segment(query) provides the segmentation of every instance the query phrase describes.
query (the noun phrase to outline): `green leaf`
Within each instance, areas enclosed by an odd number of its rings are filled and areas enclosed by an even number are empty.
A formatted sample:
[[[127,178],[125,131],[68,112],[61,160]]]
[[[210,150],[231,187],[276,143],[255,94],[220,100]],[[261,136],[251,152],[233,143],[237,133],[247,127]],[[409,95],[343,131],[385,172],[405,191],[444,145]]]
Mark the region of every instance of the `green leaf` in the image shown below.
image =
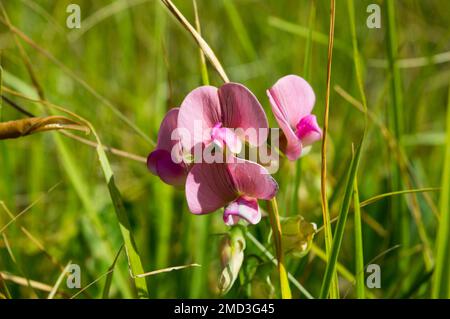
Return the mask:
[[[143,267],[141,261],[132,233],[127,213],[124,207],[121,195],[114,181],[114,176],[105,152],[100,140],[93,127],[91,128],[97,139],[98,146],[96,148],[98,156],[101,166],[115,210],[124,242],[126,252],[128,259],[130,269],[133,276],[137,291],[137,296],[140,298],[148,298],[148,291],[145,278],[135,277],[135,275],[144,273]]]

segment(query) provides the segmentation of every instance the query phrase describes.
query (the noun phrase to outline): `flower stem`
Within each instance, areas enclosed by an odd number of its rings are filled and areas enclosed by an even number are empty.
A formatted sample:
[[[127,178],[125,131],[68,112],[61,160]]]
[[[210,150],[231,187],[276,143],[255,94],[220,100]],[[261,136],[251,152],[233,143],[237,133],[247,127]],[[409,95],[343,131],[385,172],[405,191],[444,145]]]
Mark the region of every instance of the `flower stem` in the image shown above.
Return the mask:
[[[275,196],[268,204],[268,210],[271,227],[272,228],[275,245],[275,249],[278,262],[278,270],[280,279],[281,293],[282,299],[292,299],[291,291],[289,285],[287,273],[284,263],[284,256],[282,246],[282,237],[281,226],[280,222],[277,202]]]

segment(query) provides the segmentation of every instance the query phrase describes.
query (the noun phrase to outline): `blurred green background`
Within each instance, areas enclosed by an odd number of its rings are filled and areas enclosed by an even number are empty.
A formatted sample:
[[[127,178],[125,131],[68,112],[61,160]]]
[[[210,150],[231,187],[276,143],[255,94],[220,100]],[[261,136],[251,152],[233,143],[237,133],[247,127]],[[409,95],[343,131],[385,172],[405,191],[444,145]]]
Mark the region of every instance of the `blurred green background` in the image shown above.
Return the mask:
[[[62,106],[91,121],[105,145],[144,157],[153,149],[160,123],[167,110],[180,104],[186,94],[202,83],[199,50],[194,41],[159,1],[93,1],[7,0],[2,2],[12,24],[57,59],[56,63],[19,38],[28,55],[47,100]],[[0,229],[10,221],[5,207],[15,216],[32,204],[30,209],[2,232],[0,240],[0,272],[9,276],[5,283],[13,298],[46,298],[68,261],[80,265],[83,288],[99,279],[76,298],[101,298],[107,271],[122,243],[119,227],[94,148],[57,133],[45,133],[0,142]],[[363,67],[368,105],[371,115],[358,176],[360,200],[397,190],[441,186],[445,153],[447,100],[450,70],[450,1],[395,1],[400,86],[392,89],[392,74],[388,67],[387,11],[385,1],[359,0],[355,2],[356,28]],[[326,85],[330,1],[197,0],[199,18],[203,36],[215,52],[232,81],[243,83],[253,91],[266,110],[270,123],[275,125],[265,91],[285,74],[307,75],[317,97],[314,112],[323,126]],[[198,262],[201,266],[146,277],[151,298],[219,297],[216,287],[220,268],[219,235],[227,231],[220,213],[194,217],[188,212],[182,191],[174,190],[149,173],[144,162],[108,153],[129,219],[145,272]],[[370,289],[367,296],[379,298],[406,298],[429,297],[439,214],[439,191],[385,198],[362,209],[364,260],[368,264],[374,257],[382,272],[381,289]],[[364,128],[363,114],[344,98],[345,92],[360,101],[354,67],[349,17],[345,1],[337,1],[335,41],[332,70],[328,157],[328,188],[330,211],[333,218],[339,211],[352,144],[359,142]],[[294,195],[296,164],[285,162],[275,177],[280,185],[278,200],[281,216],[301,215],[307,220],[322,225],[320,194],[320,143],[316,143],[309,154],[301,159],[300,191]],[[246,257],[240,276],[226,298],[274,297],[271,286],[278,288],[275,268],[259,248],[247,239]],[[0,43],[3,85],[29,96],[36,94],[13,35],[2,16]],[[288,271],[314,296],[318,296],[325,268],[320,252],[324,248],[323,231],[314,238],[315,246],[302,260],[287,256]],[[341,298],[355,297],[353,219],[349,218],[339,259]],[[118,260],[110,293],[111,297],[133,297],[126,258],[122,252]],[[267,249],[272,250],[267,217],[261,223],[247,228]],[[66,28],[66,6],[76,2],[81,8],[81,30]],[[381,6],[381,29],[368,29],[366,6],[375,2]],[[42,106],[3,91],[5,96],[35,115],[45,115]],[[393,133],[393,91],[401,95],[400,133]],[[24,118],[22,114],[3,101],[0,113],[2,121]],[[312,5],[314,9],[310,70],[304,70]],[[383,128],[396,138],[407,165],[394,156]],[[194,23],[193,2],[179,0],[174,2],[188,20]],[[78,290],[68,288],[63,282],[56,297],[72,297]],[[222,83],[213,68],[209,68],[210,83],[217,86]],[[305,297],[292,286],[294,297]],[[27,279],[46,285],[38,287]],[[427,248],[434,254],[427,257]]]

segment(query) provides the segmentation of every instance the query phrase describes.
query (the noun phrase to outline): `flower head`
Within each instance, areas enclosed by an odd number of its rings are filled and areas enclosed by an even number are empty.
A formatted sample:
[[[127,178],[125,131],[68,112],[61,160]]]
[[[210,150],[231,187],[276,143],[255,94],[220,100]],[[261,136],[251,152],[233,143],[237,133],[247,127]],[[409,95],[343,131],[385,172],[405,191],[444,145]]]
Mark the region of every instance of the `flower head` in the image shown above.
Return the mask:
[[[254,146],[259,146],[266,141],[268,134],[268,123],[264,110],[254,95],[243,85],[236,83],[227,83],[218,88],[211,86],[203,86],[195,89],[189,93],[181,104],[178,119],[178,127],[189,134],[180,134],[181,143],[184,149],[191,151],[197,145],[207,146],[213,143],[222,148],[226,146],[234,153],[239,153],[241,149],[243,140]],[[233,131],[233,129],[239,129],[239,132]],[[248,133],[249,129],[253,132]]]
[[[259,199],[269,200],[275,196],[278,190],[278,184],[272,177],[264,167],[256,163],[234,157],[225,163],[202,163],[194,164],[187,177],[186,184],[186,197],[190,211],[195,214],[204,214],[213,212],[221,207],[225,207],[223,216],[224,222],[228,225],[235,225],[241,218],[252,224],[256,224],[260,221],[261,217],[257,201]]]
[[[278,80],[273,87],[266,91],[271,104],[272,110],[279,125],[284,134],[286,140],[282,150],[283,150],[289,160],[296,160],[301,156],[303,148],[322,138],[322,131],[318,125],[316,116],[311,114],[315,101],[315,95],[310,85],[301,77],[294,75],[288,75]]]
[[[183,186],[185,183],[188,167],[184,162],[182,156],[182,148],[176,132],[179,108],[172,108],[165,116],[161,124],[158,134],[158,139],[156,149],[149,154],[147,161],[147,165],[150,171],[155,175],[159,176],[161,180],[170,185],[177,186]]]

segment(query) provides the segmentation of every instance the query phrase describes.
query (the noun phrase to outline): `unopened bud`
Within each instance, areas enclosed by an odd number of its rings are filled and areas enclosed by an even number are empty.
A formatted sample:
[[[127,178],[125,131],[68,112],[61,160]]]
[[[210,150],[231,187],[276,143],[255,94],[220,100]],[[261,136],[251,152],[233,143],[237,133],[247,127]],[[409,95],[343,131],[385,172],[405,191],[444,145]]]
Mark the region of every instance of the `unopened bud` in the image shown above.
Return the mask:
[[[240,270],[244,259],[244,252],[246,245],[245,239],[242,231],[240,226],[233,226],[230,231],[223,239],[220,246],[220,250],[222,267],[222,271],[219,278],[218,287],[221,294],[226,294],[230,290],[238,276]]]

